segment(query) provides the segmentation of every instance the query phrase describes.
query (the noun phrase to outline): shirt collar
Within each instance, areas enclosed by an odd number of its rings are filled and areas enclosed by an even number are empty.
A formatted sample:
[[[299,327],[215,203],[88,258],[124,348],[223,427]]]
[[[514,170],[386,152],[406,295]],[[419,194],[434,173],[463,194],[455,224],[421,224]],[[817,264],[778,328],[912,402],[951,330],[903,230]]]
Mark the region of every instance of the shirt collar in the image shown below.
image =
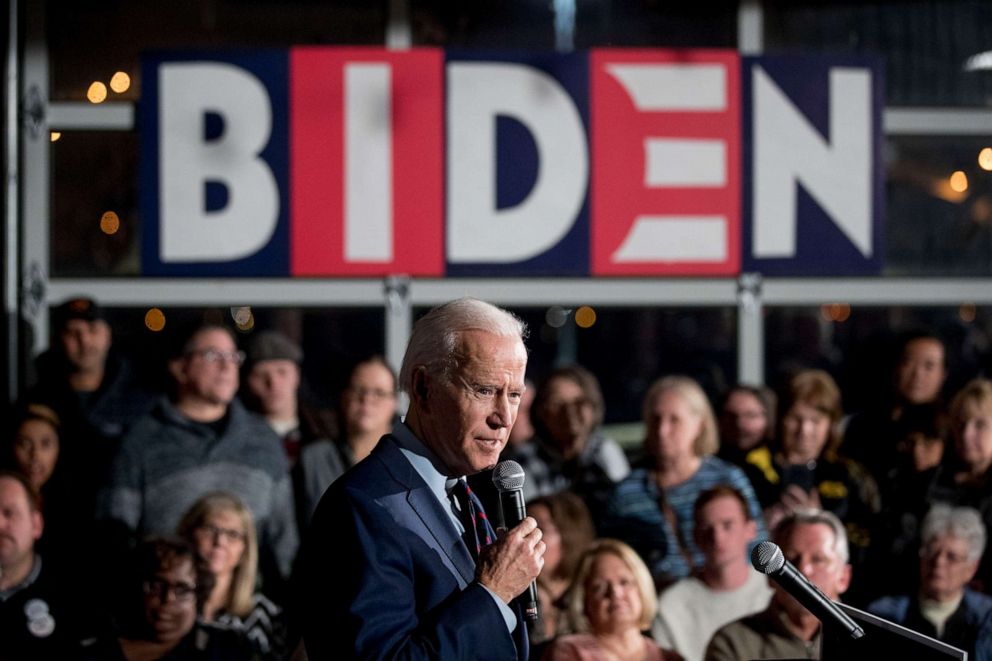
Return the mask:
[[[435,453],[428,448],[412,431],[405,423],[397,423],[393,429],[393,434],[401,451],[411,464],[415,470],[426,483],[431,491],[443,503],[447,502],[448,496],[447,482],[450,478],[446,474],[447,470]],[[456,480],[462,476],[451,476]]]
[[[4,602],[17,593],[33,584],[39,577],[42,567],[42,561],[40,555],[34,554],[32,569],[30,571],[23,581],[17,585],[13,586],[6,590],[0,591],[0,602]]]

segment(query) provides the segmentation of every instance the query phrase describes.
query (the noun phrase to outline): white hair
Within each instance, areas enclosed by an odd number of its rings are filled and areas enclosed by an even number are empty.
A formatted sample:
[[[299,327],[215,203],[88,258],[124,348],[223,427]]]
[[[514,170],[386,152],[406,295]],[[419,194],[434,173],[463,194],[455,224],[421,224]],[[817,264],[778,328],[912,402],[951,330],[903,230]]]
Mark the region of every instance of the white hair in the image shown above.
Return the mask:
[[[926,547],[934,538],[944,535],[949,535],[965,540],[969,548],[968,560],[973,561],[981,557],[986,543],[986,530],[980,514],[976,509],[969,507],[952,507],[946,504],[935,504],[924,519],[921,526],[921,538],[922,546]]]
[[[783,518],[777,525],[772,533],[772,537],[777,543],[781,543],[797,526],[819,524],[827,526],[833,532],[834,540],[833,546],[836,554],[842,563],[846,564],[849,559],[849,548],[847,535],[844,525],[836,515],[831,512],[811,507],[796,508],[792,513]]]
[[[499,337],[511,337],[523,341],[527,335],[527,325],[512,313],[480,300],[471,298],[462,298],[436,307],[416,322],[403,360],[399,376],[399,388],[412,395],[414,372],[422,366],[432,375],[446,377],[456,361],[455,353],[459,335],[467,331],[483,331]]]

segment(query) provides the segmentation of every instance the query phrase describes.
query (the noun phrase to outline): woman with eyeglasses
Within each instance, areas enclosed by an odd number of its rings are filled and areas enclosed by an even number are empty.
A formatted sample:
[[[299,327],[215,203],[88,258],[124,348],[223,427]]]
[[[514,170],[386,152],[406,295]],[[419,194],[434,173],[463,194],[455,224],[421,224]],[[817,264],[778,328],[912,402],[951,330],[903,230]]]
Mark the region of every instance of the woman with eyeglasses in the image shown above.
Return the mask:
[[[391,432],[397,409],[396,379],[392,370],[381,356],[372,356],[357,363],[351,371],[346,388],[341,393],[339,410],[342,432],[340,439],[316,441],[304,447],[293,475],[297,491],[297,504],[301,521],[308,522],[325,489],[348,469],[369,455],[381,437]]]
[[[194,549],[199,559],[206,563],[213,577],[212,587],[203,603],[200,619],[208,628],[219,628],[238,631],[244,635],[263,658],[283,658],[285,642],[281,609],[262,594],[256,591],[258,556],[255,525],[250,511],[242,501],[231,493],[215,492],[206,495],[197,501],[183,517],[177,531]]]
[[[185,541],[177,538],[153,537],[142,542],[134,553],[130,584],[119,617],[118,650],[107,649],[91,650],[92,658],[134,661],[166,660],[170,661],[245,660],[258,658],[243,637],[232,631],[205,628],[197,623],[197,616],[213,587],[213,577],[208,567]]]
[[[548,495],[566,489],[573,491],[583,498],[595,518],[614,485],[628,475],[630,466],[622,449],[616,441],[604,435],[601,428],[605,413],[604,399],[597,379],[590,371],[579,365],[568,365],[553,370],[538,389],[532,406],[535,435],[533,442],[514,448],[512,458],[522,465],[528,477],[523,486],[525,498]]]

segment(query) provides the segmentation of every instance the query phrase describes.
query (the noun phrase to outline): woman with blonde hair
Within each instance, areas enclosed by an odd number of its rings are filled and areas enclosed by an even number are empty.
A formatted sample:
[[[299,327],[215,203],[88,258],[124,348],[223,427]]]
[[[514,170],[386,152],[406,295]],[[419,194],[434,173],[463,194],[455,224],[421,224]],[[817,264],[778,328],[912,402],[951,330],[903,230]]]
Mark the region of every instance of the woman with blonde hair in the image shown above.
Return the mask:
[[[952,399],[949,409],[950,424],[954,443],[954,454],[946,465],[942,466],[938,470],[935,482],[928,495],[931,503],[939,502],[975,508],[982,513],[983,522],[987,529],[992,530],[992,381],[984,378],[976,378],[966,384]],[[986,546],[977,575],[972,584],[988,591],[992,585],[992,551]]]
[[[261,655],[267,658],[281,658],[284,644],[281,609],[256,590],[258,574],[258,549],[256,527],[250,511],[243,501],[233,494],[226,492],[212,492],[199,499],[185,514],[178,527],[178,534],[188,541],[198,554],[208,565],[215,578],[215,583],[202,608],[201,620],[205,625],[239,631],[245,635]]]
[[[643,416],[645,425],[644,460],[615,488],[600,530],[601,534],[619,538],[632,546],[644,559],[650,569],[659,590],[674,580],[688,576],[692,569],[702,565],[703,556],[693,540],[693,503],[700,492],[722,484],[735,488],[746,498],[752,518],[758,523],[758,539],[765,538],[765,532],[761,510],[750,483],[741,469],[714,456],[719,444],[716,420],[706,395],[696,381],[686,376],[669,376],[658,380],[649,389],[644,399]]]
[[[644,634],[650,627],[656,612],[656,599],[653,581],[648,569],[635,551],[623,542],[612,539],[601,539],[594,543],[582,556],[567,595],[568,611],[576,633],[559,637],[549,648],[544,658],[553,661],[571,661],[628,660],[660,661],[666,659],[681,659],[676,653],[662,650],[655,642]]]

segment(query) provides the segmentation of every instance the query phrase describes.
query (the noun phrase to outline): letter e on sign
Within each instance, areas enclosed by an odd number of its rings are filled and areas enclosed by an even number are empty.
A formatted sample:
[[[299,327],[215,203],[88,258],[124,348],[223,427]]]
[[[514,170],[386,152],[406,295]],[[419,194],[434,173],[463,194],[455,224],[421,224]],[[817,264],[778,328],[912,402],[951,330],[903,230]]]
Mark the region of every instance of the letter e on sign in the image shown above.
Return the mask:
[[[593,163],[591,191],[591,264],[593,275],[734,275],[740,267],[740,64],[737,52],[716,50],[599,50],[591,53],[591,131]]]

